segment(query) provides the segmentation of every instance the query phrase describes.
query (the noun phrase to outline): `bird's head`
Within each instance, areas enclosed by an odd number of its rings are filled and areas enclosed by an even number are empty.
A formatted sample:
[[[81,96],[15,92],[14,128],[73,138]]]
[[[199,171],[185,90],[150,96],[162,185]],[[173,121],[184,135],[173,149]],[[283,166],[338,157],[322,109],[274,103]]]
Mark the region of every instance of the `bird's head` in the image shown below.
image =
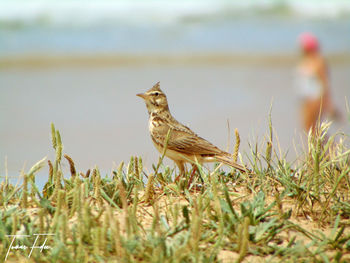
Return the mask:
[[[167,99],[165,94],[161,91],[159,82],[157,82],[153,87],[144,93],[137,94],[137,96],[138,96],[144,99],[149,114],[154,113],[158,113],[164,111],[168,111],[169,109]]]

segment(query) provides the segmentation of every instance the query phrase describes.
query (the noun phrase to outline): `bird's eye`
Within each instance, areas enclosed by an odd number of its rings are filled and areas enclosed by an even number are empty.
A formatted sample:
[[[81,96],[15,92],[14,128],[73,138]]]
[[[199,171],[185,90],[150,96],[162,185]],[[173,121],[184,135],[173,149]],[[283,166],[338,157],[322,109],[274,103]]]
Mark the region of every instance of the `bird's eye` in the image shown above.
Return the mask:
[[[157,96],[159,95],[159,92],[155,92],[154,95]]]

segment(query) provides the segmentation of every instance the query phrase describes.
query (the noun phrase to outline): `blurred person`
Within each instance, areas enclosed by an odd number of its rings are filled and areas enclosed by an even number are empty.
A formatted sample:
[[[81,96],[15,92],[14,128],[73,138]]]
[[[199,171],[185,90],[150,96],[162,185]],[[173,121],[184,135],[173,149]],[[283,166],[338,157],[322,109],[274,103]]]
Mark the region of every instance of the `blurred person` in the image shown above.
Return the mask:
[[[338,113],[331,99],[327,64],[320,51],[320,47],[318,39],[312,33],[304,33],[299,36],[299,42],[302,54],[302,57],[297,68],[297,86],[299,94],[301,98],[301,116],[303,127],[308,133],[311,128],[313,133],[316,131],[318,122],[319,124],[326,113],[333,117],[337,117]]]

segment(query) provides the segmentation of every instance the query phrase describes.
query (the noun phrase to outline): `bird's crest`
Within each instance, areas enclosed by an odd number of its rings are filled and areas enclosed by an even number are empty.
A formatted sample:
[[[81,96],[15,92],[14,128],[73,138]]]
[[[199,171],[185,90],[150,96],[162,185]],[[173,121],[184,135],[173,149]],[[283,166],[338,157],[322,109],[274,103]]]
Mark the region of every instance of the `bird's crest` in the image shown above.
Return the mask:
[[[160,86],[160,82],[159,81],[148,91],[161,91]]]

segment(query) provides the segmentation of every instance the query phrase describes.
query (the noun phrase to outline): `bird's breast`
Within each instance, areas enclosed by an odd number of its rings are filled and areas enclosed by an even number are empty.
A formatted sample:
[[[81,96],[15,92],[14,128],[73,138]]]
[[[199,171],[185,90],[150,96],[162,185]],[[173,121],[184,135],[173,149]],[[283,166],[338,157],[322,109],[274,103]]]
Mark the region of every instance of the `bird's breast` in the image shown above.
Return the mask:
[[[155,116],[154,117],[152,116],[149,120],[149,129],[152,134],[155,130],[159,131],[164,129],[162,128],[165,128],[164,121],[162,118]]]
[[[159,121],[158,123],[155,119],[154,121],[154,118],[150,118],[149,121],[149,130],[151,134],[156,130],[154,129],[156,129],[160,126]]]

